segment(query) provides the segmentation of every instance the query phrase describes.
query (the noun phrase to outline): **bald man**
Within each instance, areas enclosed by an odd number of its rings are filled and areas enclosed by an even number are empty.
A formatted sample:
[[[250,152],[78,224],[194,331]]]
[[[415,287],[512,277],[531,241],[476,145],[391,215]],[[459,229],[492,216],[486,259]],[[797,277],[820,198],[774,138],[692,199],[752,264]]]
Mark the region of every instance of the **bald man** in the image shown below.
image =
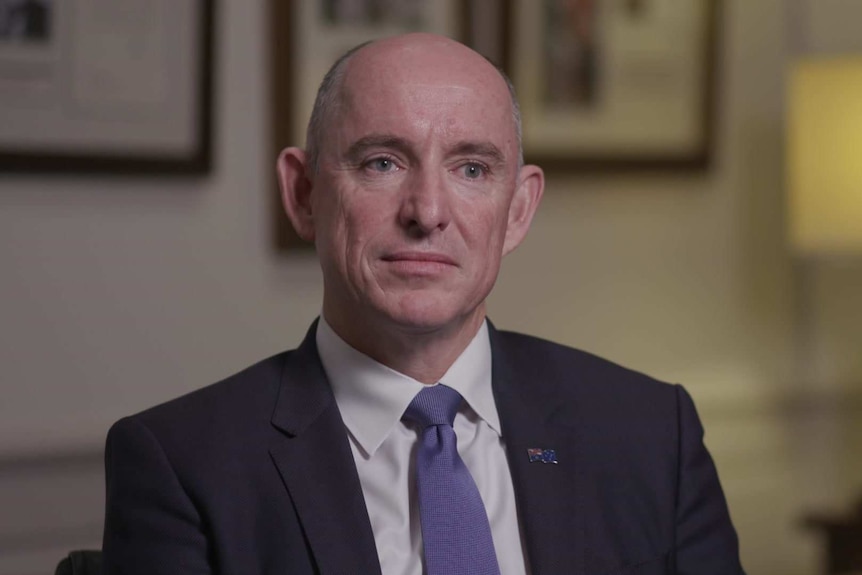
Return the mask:
[[[522,243],[545,188],[542,169],[522,162],[519,113],[513,90],[502,74],[475,52],[447,38],[415,33],[363,45],[338,60],[321,84],[308,130],[307,149],[285,148],[277,162],[285,210],[298,234],[315,245],[324,277],[322,313],[298,348],[269,358],[223,381],[121,421],[110,430],[106,449],[107,499],[104,551],[106,573],[441,574],[445,573],[562,574],[741,574],[736,537],[713,464],[703,445],[701,427],[690,398],[681,387],[661,383],[585,353],[531,337],[496,330],[486,318],[485,301],[497,277],[502,257]],[[450,487],[428,499],[426,441],[445,436],[458,438],[449,444],[469,497]],[[420,397],[442,396],[453,398],[450,421],[419,425],[415,414]],[[458,511],[462,501],[478,502],[480,513],[467,522]]]

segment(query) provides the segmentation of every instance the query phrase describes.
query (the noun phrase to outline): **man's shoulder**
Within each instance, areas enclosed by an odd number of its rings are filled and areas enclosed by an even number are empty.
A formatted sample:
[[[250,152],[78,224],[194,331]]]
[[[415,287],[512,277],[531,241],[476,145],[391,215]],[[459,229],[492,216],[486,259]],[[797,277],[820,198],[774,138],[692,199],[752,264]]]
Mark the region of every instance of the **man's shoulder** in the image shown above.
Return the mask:
[[[226,426],[247,425],[257,426],[268,425],[277,396],[285,363],[294,349],[271,356],[217,382],[195,390],[125,418],[143,424],[157,435],[165,434],[180,435],[206,428],[209,432]]]
[[[228,484],[238,490],[254,481],[262,465],[267,465],[269,451],[282,435],[272,420],[286,366],[295,351],[288,351],[265,359],[222,380],[120,420],[110,428],[106,442],[106,463],[110,477],[128,477],[129,473],[153,474],[154,479],[168,466],[179,479],[184,489],[195,497],[207,498],[221,506],[224,502],[220,495]],[[236,495],[241,499],[250,495]]]
[[[679,386],[660,381],[650,376],[586,351],[530,335],[509,331],[496,331],[494,335],[494,351],[503,355],[503,363],[516,370],[532,385],[552,386],[560,391],[586,398],[605,398],[611,401],[624,401],[632,404],[646,399],[654,400],[663,398],[675,402]]]

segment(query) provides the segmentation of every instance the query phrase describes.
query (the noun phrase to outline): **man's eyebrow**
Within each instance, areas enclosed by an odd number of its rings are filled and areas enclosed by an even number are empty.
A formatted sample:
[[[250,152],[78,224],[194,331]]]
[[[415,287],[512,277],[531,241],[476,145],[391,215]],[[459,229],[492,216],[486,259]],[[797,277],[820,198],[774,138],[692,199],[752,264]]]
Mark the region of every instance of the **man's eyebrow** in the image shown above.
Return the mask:
[[[346,155],[350,160],[358,160],[368,149],[375,148],[384,148],[393,149],[411,155],[411,147],[406,139],[398,136],[387,134],[372,134],[363,137],[351,144],[347,150]]]
[[[490,142],[461,141],[452,147],[450,155],[466,155],[483,157],[494,163],[505,163],[505,156],[497,146]]]

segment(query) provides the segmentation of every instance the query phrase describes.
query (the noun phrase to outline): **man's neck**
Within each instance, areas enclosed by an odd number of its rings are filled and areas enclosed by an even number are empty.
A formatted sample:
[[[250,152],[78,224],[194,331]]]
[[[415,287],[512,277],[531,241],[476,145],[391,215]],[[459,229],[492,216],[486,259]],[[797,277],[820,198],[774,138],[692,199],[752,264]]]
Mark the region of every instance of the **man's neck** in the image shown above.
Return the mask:
[[[323,313],[326,321],[337,335],[352,347],[384,365],[425,384],[437,383],[473,339],[485,318],[484,304],[478,308],[468,317],[451,325],[435,329],[424,329],[390,324],[380,325],[373,322],[339,322],[339,315]]]

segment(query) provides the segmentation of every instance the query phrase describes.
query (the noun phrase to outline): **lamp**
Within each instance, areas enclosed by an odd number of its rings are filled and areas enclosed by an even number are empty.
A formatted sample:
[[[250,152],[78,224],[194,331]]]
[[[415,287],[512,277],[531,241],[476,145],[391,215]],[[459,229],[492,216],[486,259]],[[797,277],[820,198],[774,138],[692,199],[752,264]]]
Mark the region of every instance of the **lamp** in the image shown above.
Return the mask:
[[[789,239],[794,252],[803,255],[828,255],[862,251],[862,57],[814,57],[796,61],[791,70],[789,87],[787,147]]]
[[[820,484],[822,497],[831,498],[840,484],[840,454],[848,433],[839,414],[850,404],[846,389],[859,386],[831,384],[833,394],[820,395],[810,389],[819,387],[822,394],[824,380],[815,360],[818,343],[825,339],[833,346],[848,335],[840,330],[826,330],[827,335],[840,335],[835,339],[817,337],[826,324],[821,306],[825,293],[816,289],[818,266],[821,261],[862,253],[862,56],[822,56],[803,58],[792,63],[788,86],[786,160],[788,196],[787,216],[789,244],[797,259],[797,372],[809,388],[803,399],[819,399],[820,410],[808,408],[795,414],[796,423],[804,430],[803,450],[807,451],[806,484]],[[862,511],[855,507],[848,513],[823,512],[808,514],[806,525],[825,532],[828,543],[827,573],[862,570],[862,556],[858,545],[862,530]],[[834,388],[846,388],[836,393]]]

